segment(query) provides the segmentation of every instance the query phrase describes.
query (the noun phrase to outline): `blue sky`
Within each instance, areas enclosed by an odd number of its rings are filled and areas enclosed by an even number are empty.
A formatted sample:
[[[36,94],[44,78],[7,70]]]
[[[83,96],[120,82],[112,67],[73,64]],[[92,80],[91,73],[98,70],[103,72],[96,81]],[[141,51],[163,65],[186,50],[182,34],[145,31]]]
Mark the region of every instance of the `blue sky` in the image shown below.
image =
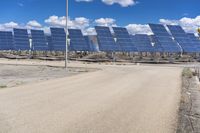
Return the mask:
[[[101,2],[101,0],[96,0],[93,2],[78,2],[78,3],[73,0],[71,0],[70,3],[71,4],[70,11],[70,16],[74,17],[83,16],[92,19],[103,17],[108,17],[116,19],[118,21],[119,25],[125,25],[131,23],[139,23],[143,24],[151,22],[156,23],[158,23],[159,19],[163,18],[168,19],[179,19],[185,16],[190,17],[196,17],[200,12],[199,4],[200,6],[200,0],[137,0],[138,4],[132,6],[126,7],[122,7],[118,4],[115,4],[111,6],[109,6]]]
[[[52,15],[63,16],[65,15],[65,11],[66,7],[65,4],[65,0],[1,0],[0,9],[1,14],[0,15],[0,23],[3,23],[13,21],[20,23],[25,23],[29,21],[30,20],[36,20],[41,23],[43,23],[45,19]]]
[[[183,25],[186,30],[191,31],[200,25],[196,24],[200,19],[200,10],[199,6],[200,4],[200,0],[136,0],[138,1],[132,0],[69,0],[69,11],[70,21],[71,27],[80,28],[84,30],[91,30],[91,26],[98,25],[104,23],[109,26],[110,25],[125,26],[130,29],[135,27],[136,28],[142,28],[139,30],[146,30],[145,27],[147,23],[165,23],[169,24],[173,23]],[[52,25],[54,26],[57,25],[61,26],[64,22],[62,17],[65,16],[65,12],[66,8],[65,4],[66,0],[1,0],[0,9],[0,29],[4,29],[1,27],[8,27],[11,25],[17,26],[21,25],[26,26],[29,22],[29,26],[36,26],[40,27]],[[187,27],[188,22],[192,24],[193,28]]]

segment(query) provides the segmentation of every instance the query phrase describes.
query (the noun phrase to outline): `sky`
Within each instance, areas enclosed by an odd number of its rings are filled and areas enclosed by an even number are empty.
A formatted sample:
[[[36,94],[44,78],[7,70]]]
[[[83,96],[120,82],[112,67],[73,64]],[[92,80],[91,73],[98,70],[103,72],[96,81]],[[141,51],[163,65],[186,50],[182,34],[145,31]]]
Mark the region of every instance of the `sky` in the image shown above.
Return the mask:
[[[149,28],[148,23],[176,24],[180,25],[184,28],[186,32],[196,32],[196,30],[200,25],[200,0],[69,0],[69,16],[68,23],[70,28],[75,28],[82,29],[84,34],[95,34],[94,27],[95,25],[106,26],[119,26],[126,27],[131,34],[143,33],[147,33],[151,34],[151,30]],[[41,29],[45,30],[45,32],[49,32],[48,30],[50,26],[61,27],[65,27],[66,13],[66,0],[1,0],[0,9],[0,30],[10,30],[13,28]]]

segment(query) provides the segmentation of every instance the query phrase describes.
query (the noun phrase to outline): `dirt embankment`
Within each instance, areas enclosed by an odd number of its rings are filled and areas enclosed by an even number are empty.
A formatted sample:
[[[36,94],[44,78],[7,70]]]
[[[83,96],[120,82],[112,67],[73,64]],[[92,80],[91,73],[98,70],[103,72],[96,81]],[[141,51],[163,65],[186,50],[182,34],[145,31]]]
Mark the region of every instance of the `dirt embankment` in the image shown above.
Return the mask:
[[[200,90],[198,78],[195,75],[190,69],[186,69],[183,71],[182,82],[182,94],[180,106],[179,113],[179,119],[178,124],[177,133],[190,133],[194,132],[195,133],[199,133],[200,131]]]

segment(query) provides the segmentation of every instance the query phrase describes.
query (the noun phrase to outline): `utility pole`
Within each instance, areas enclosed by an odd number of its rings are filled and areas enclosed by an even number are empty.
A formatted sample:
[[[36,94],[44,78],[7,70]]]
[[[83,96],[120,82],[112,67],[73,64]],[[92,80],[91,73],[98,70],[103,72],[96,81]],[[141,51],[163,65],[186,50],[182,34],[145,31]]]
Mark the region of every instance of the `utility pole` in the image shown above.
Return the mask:
[[[66,44],[65,57],[65,67],[67,71],[68,61],[68,0],[66,0]]]

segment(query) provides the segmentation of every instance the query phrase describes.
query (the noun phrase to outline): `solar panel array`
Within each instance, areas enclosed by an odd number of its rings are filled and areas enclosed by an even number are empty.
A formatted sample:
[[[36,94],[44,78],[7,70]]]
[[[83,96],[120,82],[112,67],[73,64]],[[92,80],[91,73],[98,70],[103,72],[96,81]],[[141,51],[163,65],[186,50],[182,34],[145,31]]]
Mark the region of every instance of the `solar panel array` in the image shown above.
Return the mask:
[[[47,51],[48,49],[48,47],[44,32],[45,31],[39,30],[31,30],[32,44],[32,50],[35,51]]]
[[[154,52],[155,51],[153,45],[152,47],[151,41],[149,36],[144,34],[137,34],[133,36],[132,35],[133,42],[135,42],[138,52]]]
[[[184,52],[200,52],[200,47],[198,46],[194,43],[193,43],[189,37],[182,28],[182,27],[175,25],[169,25],[167,26],[170,31],[172,35],[182,48]]]
[[[137,52],[137,48],[136,48],[135,44],[129,34],[126,28],[118,27],[113,27],[113,28],[115,35],[116,39],[117,39],[116,43],[119,47],[120,45],[120,51],[125,52]]]
[[[199,38],[192,33],[187,33],[179,26],[171,25],[167,25],[168,28],[161,24],[149,24],[150,27],[154,34],[149,36],[146,34],[142,34],[130,35],[126,28],[118,27],[114,27],[112,28],[114,32],[113,35],[109,27],[99,26],[94,27],[98,36],[83,36],[81,30],[77,29],[69,29],[69,34],[70,40],[69,51],[90,51],[94,52],[98,51],[109,52],[158,52],[179,53],[183,51],[189,53],[200,52],[200,42]],[[0,31],[0,50],[14,50],[21,51],[19,50],[46,51],[66,51],[66,34],[64,28],[50,28],[51,35],[45,35],[44,31],[40,30],[30,30],[30,36],[28,33],[27,29],[17,29],[13,29],[14,37],[12,32],[4,31]]]
[[[177,42],[175,42],[172,38],[172,37],[168,32],[164,26],[160,24],[149,24],[149,25],[155,36],[155,38],[156,42],[154,42],[159,44],[157,45],[161,45],[163,49],[163,52],[176,53],[181,52],[181,48],[178,46]]]
[[[13,50],[13,37],[12,32],[2,31],[0,31],[0,50]]]
[[[111,33],[110,29],[108,28],[110,27],[96,26],[95,29],[97,33],[98,42],[99,46],[99,50],[101,51],[108,52],[115,52],[120,51],[119,47],[120,46],[116,44],[112,34]]]
[[[65,51],[66,49],[66,34],[64,28],[50,28],[51,32],[51,44],[50,49],[54,51]]]
[[[81,31],[82,30],[76,29],[69,29],[68,32],[69,30],[70,43],[69,50],[72,51],[91,51],[89,44],[84,37]]]
[[[30,50],[30,45],[29,38],[28,34],[27,29],[14,29],[14,44],[15,50],[19,51],[22,50]]]

